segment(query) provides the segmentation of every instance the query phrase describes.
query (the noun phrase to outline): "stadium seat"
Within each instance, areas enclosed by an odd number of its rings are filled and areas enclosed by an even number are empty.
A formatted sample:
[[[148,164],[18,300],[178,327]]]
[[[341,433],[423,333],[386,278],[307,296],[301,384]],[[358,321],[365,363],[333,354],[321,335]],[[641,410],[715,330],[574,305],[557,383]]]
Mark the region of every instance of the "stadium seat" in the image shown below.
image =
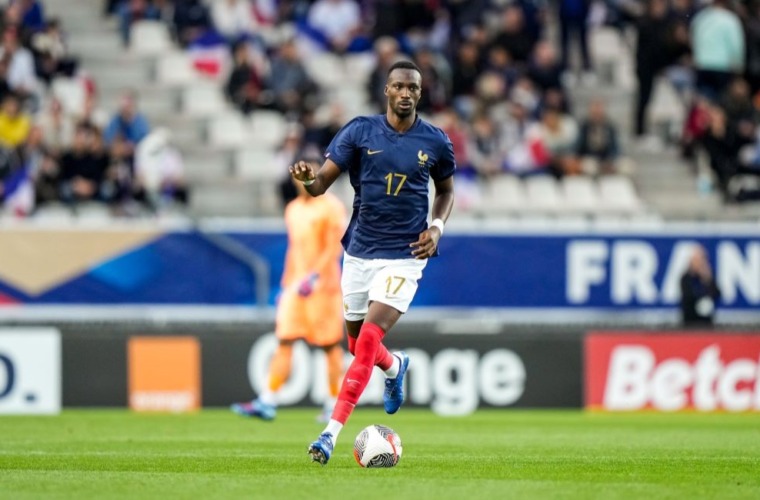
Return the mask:
[[[648,117],[652,127],[663,140],[667,141],[681,133],[687,112],[684,104],[672,85],[665,78],[658,78],[655,82],[652,100],[648,108]]]
[[[592,213],[598,208],[599,196],[596,185],[592,179],[586,176],[571,176],[563,179],[561,184],[564,200],[564,205],[567,212],[584,213]]]
[[[182,91],[182,111],[191,116],[212,116],[221,113],[227,109],[227,105],[222,94],[222,90],[215,85],[205,85],[197,84]]]
[[[614,80],[617,74],[616,67],[630,57],[621,37],[621,33],[616,29],[609,27],[597,27],[589,32],[589,49],[597,71],[600,75],[603,82],[608,83],[615,83]]]
[[[544,213],[557,213],[563,211],[564,205],[561,192],[556,180],[552,177],[548,175],[528,177],[525,181],[525,185],[527,197],[527,205],[531,211]]]
[[[477,204],[477,209],[487,215],[510,213],[518,213],[525,210],[526,198],[522,181],[515,176],[504,174],[491,179],[485,189],[481,201]]]
[[[602,176],[598,182],[600,197],[600,209],[608,212],[628,214],[639,212],[643,210],[643,205],[637,194],[632,182],[630,178],[620,175]]]
[[[354,87],[361,88],[365,88],[376,63],[376,57],[373,52],[365,53],[347,54],[345,57],[346,66],[352,69],[346,73],[347,79],[352,83]]]
[[[279,165],[276,159],[276,155],[275,150],[258,147],[238,150],[235,155],[235,176],[243,180],[262,181],[275,181],[284,178],[287,173],[285,166]]]
[[[283,115],[277,111],[263,110],[258,110],[251,115],[250,124],[250,130],[247,145],[257,145],[263,147],[276,147],[281,144],[285,136],[287,129],[287,121]]]
[[[68,114],[79,115],[83,112],[86,95],[86,89],[82,81],[76,78],[62,77],[56,77],[51,83],[52,94],[61,104],[64,110]]]
[[[132,26],[130,48],[134,53],[139,55],[156,56],[171,50],[172,43],[168,28],[164,22],[144,20],[135,22]]]
[[[239,112],[233,111],[228,112],[211,117],[208,126],[208,141],[211,146],[219,148],[228,148],[244,146],[251,135],[246,119]]]
[[[159,83],[172,86],[181,86],[190,85],[198,80],[198,75],[193,66],[189,55],[183,52],[173,52],[168,54],[161,56],[157,62],[157,79]]]
[[[327,52],[319,52],[311,55],[303,61],[307,72],[312,80],[322,87],[326,89],[334,88],[344,84],[345,66],[345,62],[337,55]]]

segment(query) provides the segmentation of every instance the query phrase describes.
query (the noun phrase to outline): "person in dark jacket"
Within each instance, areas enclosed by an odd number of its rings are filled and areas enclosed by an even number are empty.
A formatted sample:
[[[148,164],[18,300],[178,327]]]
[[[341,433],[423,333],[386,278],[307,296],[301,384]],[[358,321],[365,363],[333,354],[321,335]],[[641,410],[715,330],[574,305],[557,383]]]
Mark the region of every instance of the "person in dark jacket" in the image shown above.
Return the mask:
[[[682,321],[684,326],[709,326],[713,324],[716,306],[721,294],[719,289],[713,277],[712,270],[705,251],[704,247],[698,245],[695,249],[688,266],[680,281],[681,293],[681,303]]]

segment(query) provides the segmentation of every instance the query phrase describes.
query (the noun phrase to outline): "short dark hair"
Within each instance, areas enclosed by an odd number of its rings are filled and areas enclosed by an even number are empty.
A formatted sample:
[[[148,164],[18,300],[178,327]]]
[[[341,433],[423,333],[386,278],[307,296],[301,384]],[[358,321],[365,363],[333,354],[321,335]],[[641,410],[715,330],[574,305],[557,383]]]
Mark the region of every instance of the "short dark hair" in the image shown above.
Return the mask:
[[[392,72],[397,69],[413,70],[417,72],[421,75],[422,73],[420,69],[414,62],[407,60],[401,60],[394,63],[389,69],[387,73],[388,78]]]

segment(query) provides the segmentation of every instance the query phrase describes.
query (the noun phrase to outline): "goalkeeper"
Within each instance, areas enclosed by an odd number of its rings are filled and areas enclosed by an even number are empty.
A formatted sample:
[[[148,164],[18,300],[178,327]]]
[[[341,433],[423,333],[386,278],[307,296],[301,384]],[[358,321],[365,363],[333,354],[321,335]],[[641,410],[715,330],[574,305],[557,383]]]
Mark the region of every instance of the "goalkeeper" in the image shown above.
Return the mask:
[[[326,356],[329,393],[319,420],[326,422],[329,418],[339,391],[343,368],[343,317],[339,259],[342,253],[340,240],[345,228],[345,208],[333,194],[315,198],[308,194],[301,182],[295,182],[299,195],[285,208],[285,220],[288,236],[288,247],[281,284],[282,290],[277,307],[275,332],[279,342],[269,366],[269,375],[266,389],[254,401],[232,404],[232,410],[242,415],[268,420],[275,419],[278,404],[277,393],[288,380],[291,372],[293,345],[299,339],[322,349]]]

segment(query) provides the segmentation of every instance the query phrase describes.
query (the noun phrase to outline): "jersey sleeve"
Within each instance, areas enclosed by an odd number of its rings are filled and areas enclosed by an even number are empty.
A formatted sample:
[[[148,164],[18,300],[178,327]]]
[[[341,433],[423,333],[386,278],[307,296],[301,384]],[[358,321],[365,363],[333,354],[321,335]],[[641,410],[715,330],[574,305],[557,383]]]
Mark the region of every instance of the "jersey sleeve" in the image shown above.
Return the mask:
[[[325,158],[332,160],[339,167],[342,172],[348,171],[355,156],[355,152],[357,147],[357,141],[356,139],[359,135],[361,124],[357,119],[353,119],[341,128],[335,136],[327,148],[325,154]]]
[[[453,148],[453,144],[447,135],[442,131],[440,132],[443,142],[442,147],[442,151],[435,165],[430,170],[431,177],[436,181],[444,180],[453,175],[456,169],[456,163]]]

